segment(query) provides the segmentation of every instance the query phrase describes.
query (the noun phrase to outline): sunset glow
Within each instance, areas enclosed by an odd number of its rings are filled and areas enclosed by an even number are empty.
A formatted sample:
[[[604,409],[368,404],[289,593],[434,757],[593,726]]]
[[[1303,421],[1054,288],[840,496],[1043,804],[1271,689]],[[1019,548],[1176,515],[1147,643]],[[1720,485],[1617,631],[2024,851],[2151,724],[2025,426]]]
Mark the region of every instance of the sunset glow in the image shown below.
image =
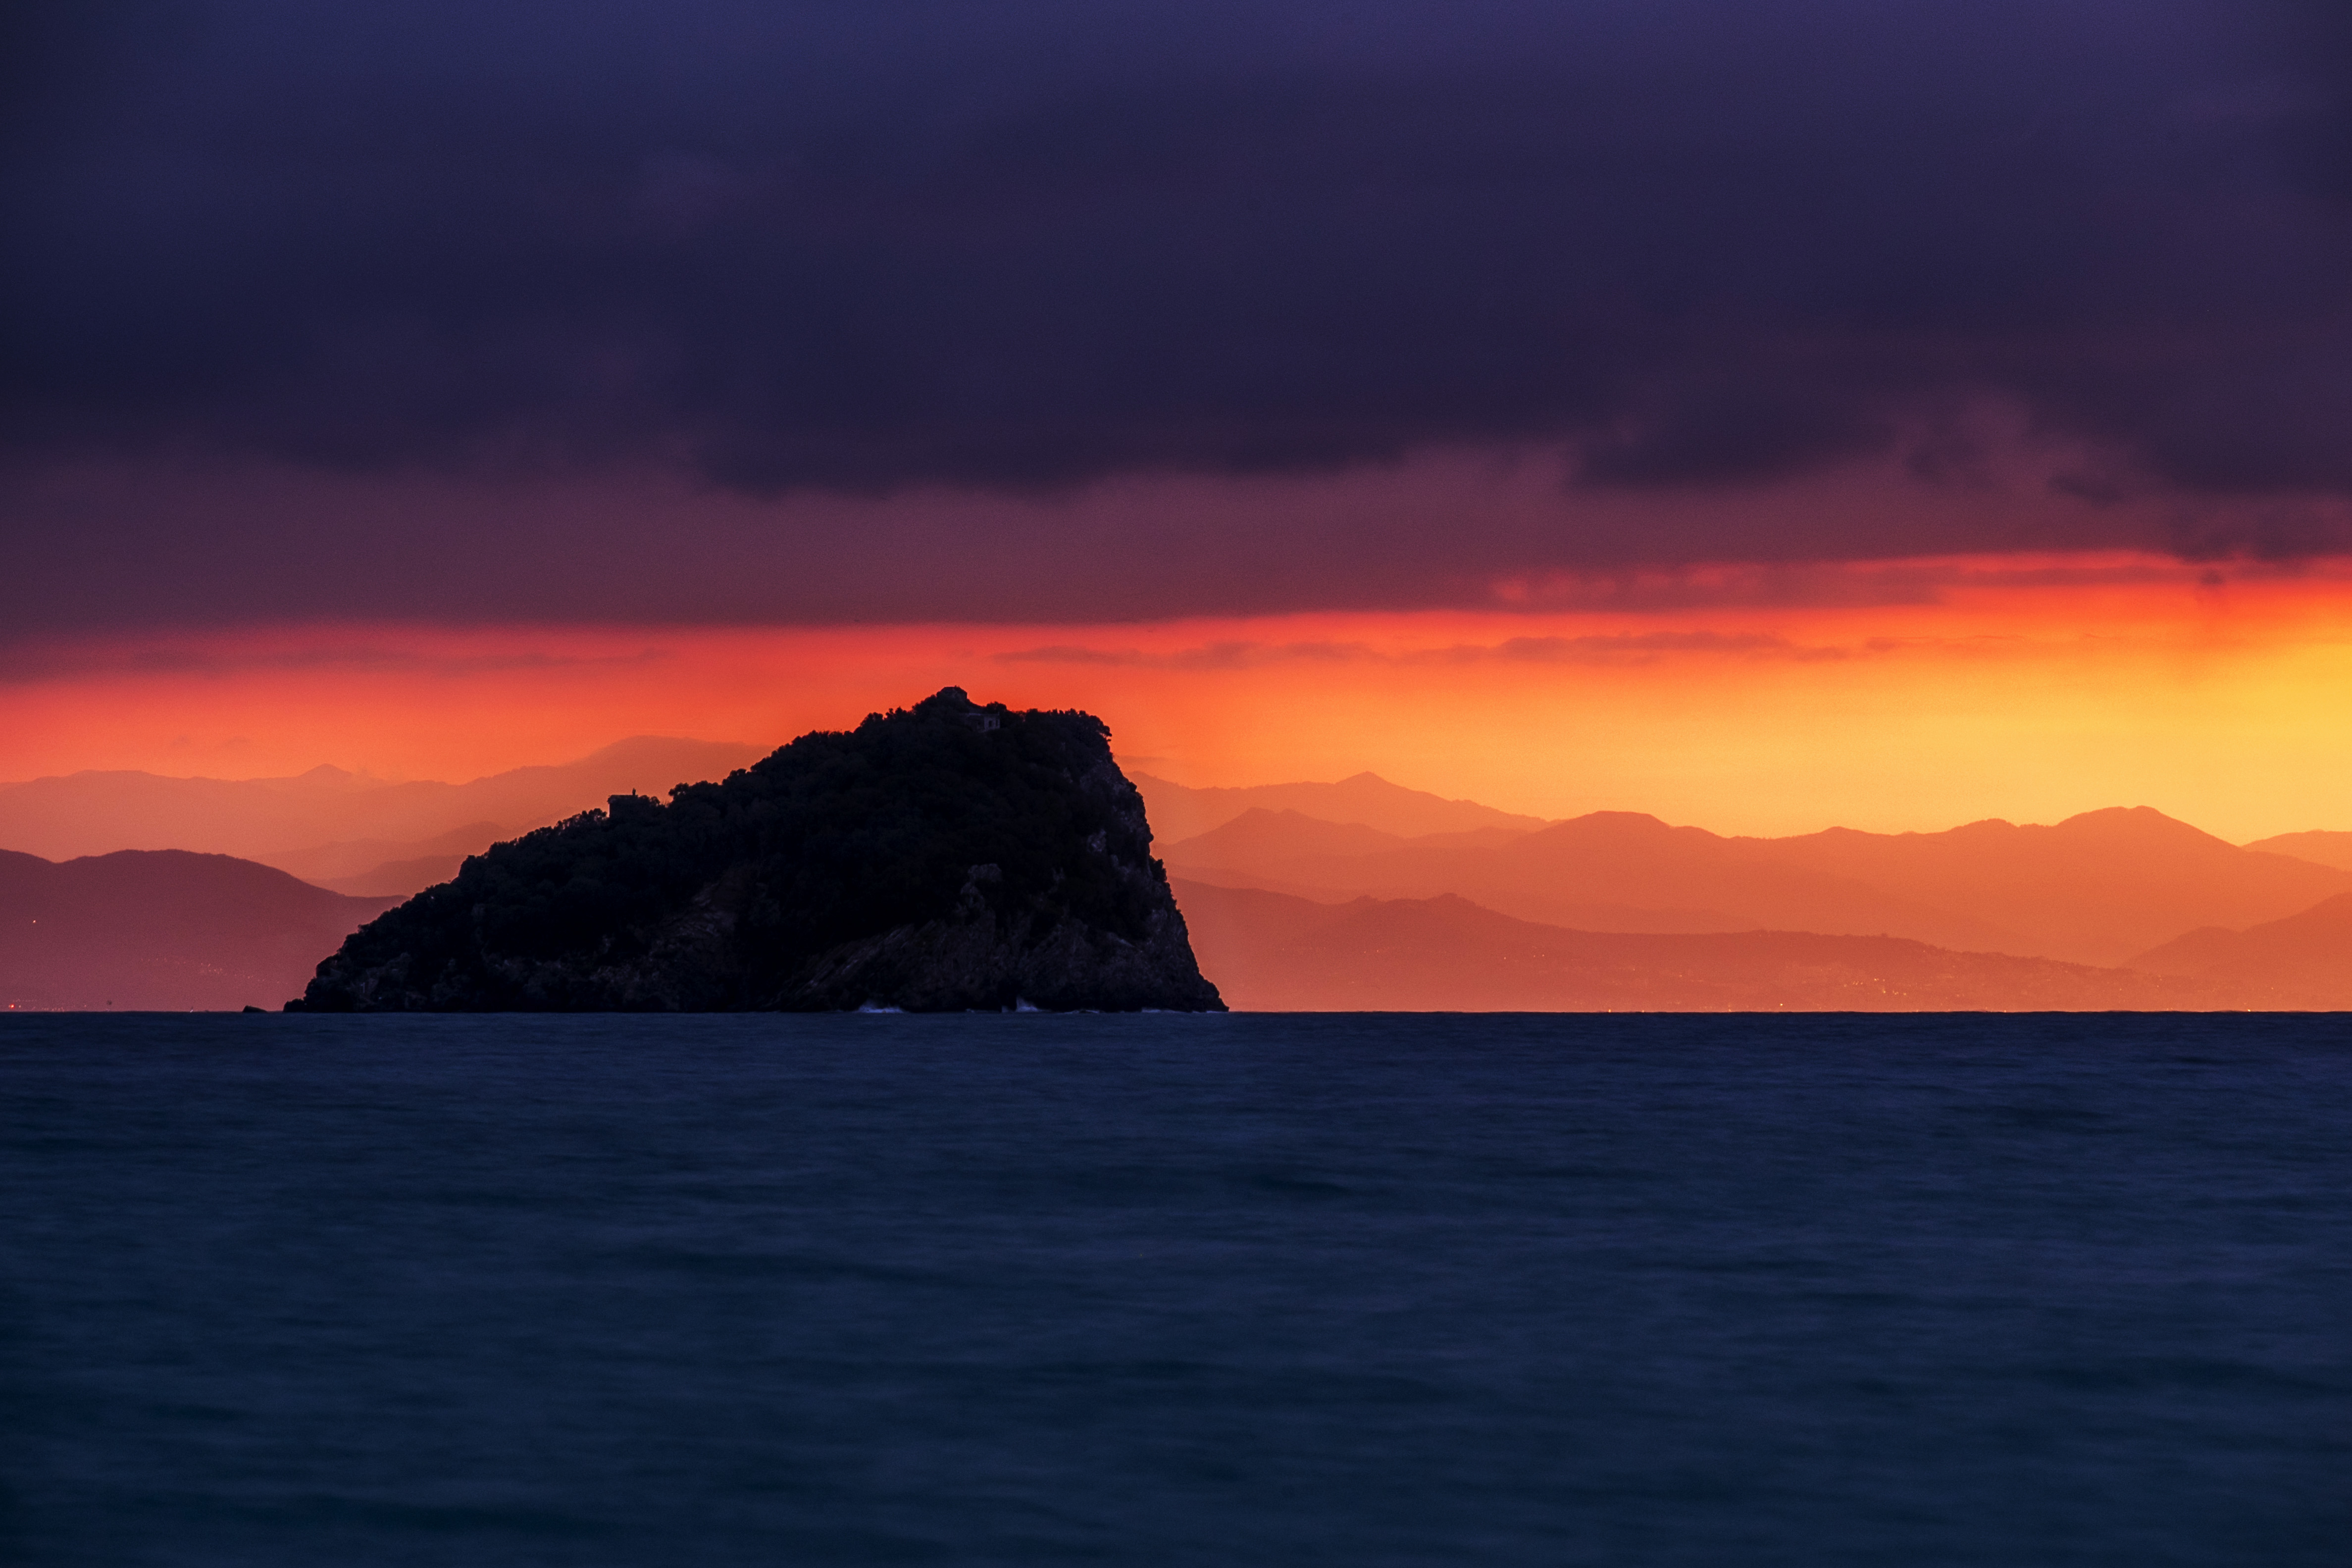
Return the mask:
[[[2352,823],[2352,727],[2326,721],[2352,703],[2352,577],[2331,571],[2225,575],[2157,559],[1975,558],[1845,569],[1858,581],[1905,572],[1937,582],[1930,602],[1666,613],[1306,614],[1130,623],[772,628],[321,626],[52,645],[37,672],[0,687],[0,776],[17,779],[96,767],[234,778],[291,774],[325,762],[388,778],[457,779],[576,756],[631,733],[775,743],[956,684],[1017,706],[1081,707],[1104,715],[1129,767],[1199,786],[1339,778],[1360,770],[1537,815],[1637,809],[1726,831],[1786,833],[1838,823],[1878,830],[1934,829],[1989,815],[2041,821],[2107,804],[2144,802],[2234,839]]]
[[[2352,1014],[2352,0],[1377,0],[286,3],[25,1],[0,21],[0,1554],[11,1563],[754,1564],[783,1561],[1272,1564],[2336,1563],[2344,1555]]]

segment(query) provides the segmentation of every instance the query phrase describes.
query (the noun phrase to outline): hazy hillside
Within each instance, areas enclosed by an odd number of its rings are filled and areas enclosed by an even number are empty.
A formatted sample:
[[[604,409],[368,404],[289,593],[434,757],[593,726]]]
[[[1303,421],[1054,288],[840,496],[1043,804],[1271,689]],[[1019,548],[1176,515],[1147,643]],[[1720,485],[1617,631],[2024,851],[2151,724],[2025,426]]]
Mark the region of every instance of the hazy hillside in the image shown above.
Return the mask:
[[[519,768],[463,783],[424,781],[389,784],[330,767],[292,778],[236,780],[170,778],[141,772],[85,772],[0,786],[0,846],[57,861],[124,849],[182,849],[312,867],[345,851],[331,876],[354,876],[383,862],[460,851],[419,846],[462,829],[494,829],[470,850],[595,806],[614,793],[664,794],[677,782],[720,778],[766,754],[761,747],[662,737],[636,737],[614,744],[573,763]],[[373,851],[352,849],[365,840],[377,841]]]
[[[1163,847],[1170,868],[1196,879],[1332,897],[1427,898],[1450,893],[1517,918],[1594,930],[1691,932],[1765,929],[1904,937],[1956,949],[2114,966],[2190,928],[2278,919],[2352,887],[2352,874],[2282,855],[2241,849],[2149,810],[2091,812],[2046,828],[1986,821],[1940,833],[1886,835],[1840,830],[1786,840],[1732,839],[1634,813],[1592,813],[1494,845],[1401,841],[1373,846],[1270,817]]]
[[[1762,931],[1710,935],[1592,933],[1518,921],[1454,896],[1324,904],[1255,889],[1230,889],[1179,880],[1174,885],[1202,968],[1234,1009],[1262,1010],[2096,1010],[2196,1005],[2192,987],[2159,976],[2003,956],[1954,952],[1900,939]]]
[[[2292,916],[2239,930],[2213,927],[2194,931],[2138,956],[2133,967],[2153,973],[2193,977],[2210,988],[2229,995],[2232,1006],[2288,1009],[2352,1009],[2352,894],[2346,893]]]
[[[1991,820],[1937,833],[1870,834],[1843,830],[1775,841],[1749,841],[1783,862],[1871,883],[1914,900],[2017,932],[2029,945],[2021,950],[2086,962],[2118,964],[2182,931],[2208,924],[2233,926],[2285,917],[2338,892],[2352,891],[2352,875],[2290,857],[2243,849],[2146,807],[2085,812],[2052,826],[2023,826]]]
[[[1369,772],[1333,783],[1296,783],[1233,788],[1193,789],[1130,770],[1129,776],[1144,797],[1157,842],[1163,845],[1209,831],[1253,810],[1299,814],[1330,823],[1361,825],[1402,837],[1497,829],[1519,833],[1545,827],[1545,820],[1506,812],[1471,801],[1452,800],[1399,786]]]
[[[1403,836],[1358,823],[1333,822],[1296,811],[1253,808],[1217,828],[1163,848],[1163,854],[1180,853],[1189,865],[1244,867],[1294,861],[1379,854],[1399,850],[1497,848],[1526,837],[1522,829],[1490,827],[1464,831]]]
[[[1241,1008],[1511,1008],[2352,1007],[2352,871],[2326,862],[2352,835],[2305,832],[2236,847],[2147,808],[2089,812],[2047,827],[1986,821],[1937,833],[1871,834],[1841,829],[1786,839],[1732,838],[1622,811],[1548,823],[1399,787],[1369,774],[1335,783],[1197,790],[1142,777],[1159,852],[1175,877],[1203,968]],[[301,989],[317,963],[378,909],[454,874],[464,856],[629,789],[658,794],[684,778],[720,777],[761,754],[752,747],[641,737],[560,767],[522,768],[463,784],[383,784],[327,768],[292,779],[228,781],[97,772],[0,787],[0,838],[29,844],[166,844],[152,851],[76,858],[0,853],[0,1001],[43,1007],[273,1007]],[[241,860],[211,851],[233,844],[269,845]]]
[[[0,852],[0,1006],[26,1009],[233,1009],[250,1004],[273,1009],[301,990],[317,966],[352,931],[394,901],[348,897],[307,884],[272,868],[226,856],[158,851],[126,852],[57,863],[27,855]]]
[[[2242,845],[2248,850],[2285,855],[2347,871],[2352,871],[2352,832],[2343,831],[2313,831],[2283,834]]]
[[[406,895],[453,876],[464,858],[513,834],[497,822],[471,822],[426,839],[407,841],[368,839],[315,846],[304,850],[270,853],[264,862],[303,880],[338,892],[362,896]]]
[[[2021,945],[2001,928],[1923,906],[1862,882],[1774,862],[1738,841],[1637,813],[1606,812],[1573,819],[1498,845],[1405,842],[1368,853],[1326,853],[1314,834],[1301,836],[1302,853],[1285,853],[1272,834],[1249,859],[1207,837],[1169,846],[1162,853],[1171,871],[1203,880],[1391,899],[1423,899],[1450,894],[1520,919],[1586,929],[1684,933],[1770,929],[1906,936],[1941,946],[1980,950],[2017,950]]]

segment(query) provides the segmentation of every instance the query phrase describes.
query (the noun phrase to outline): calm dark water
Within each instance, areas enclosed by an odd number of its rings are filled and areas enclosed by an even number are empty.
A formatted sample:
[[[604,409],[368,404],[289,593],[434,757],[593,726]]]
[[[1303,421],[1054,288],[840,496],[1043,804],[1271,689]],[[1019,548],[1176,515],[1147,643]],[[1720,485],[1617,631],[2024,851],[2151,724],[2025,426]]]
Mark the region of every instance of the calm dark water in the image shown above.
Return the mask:
[[[7,1018],[0,1028],[0,1560],[25,1564],[1431,1563],[2339,1564],[2352,1559],[2352,1025],[2343,1019],[1348,1018],[593,1019]]]

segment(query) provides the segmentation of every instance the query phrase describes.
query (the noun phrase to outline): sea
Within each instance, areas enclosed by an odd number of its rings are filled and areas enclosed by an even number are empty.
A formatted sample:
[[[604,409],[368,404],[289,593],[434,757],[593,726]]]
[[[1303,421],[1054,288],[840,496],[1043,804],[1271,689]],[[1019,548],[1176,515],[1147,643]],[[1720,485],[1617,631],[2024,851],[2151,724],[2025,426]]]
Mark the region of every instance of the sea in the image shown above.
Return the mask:
[[[2352,1018],[2322,1016],[1031,1016],[0,1017],[0,1561],[14,1565],[1266,1564],[2299,1565],[2352,1563]]]

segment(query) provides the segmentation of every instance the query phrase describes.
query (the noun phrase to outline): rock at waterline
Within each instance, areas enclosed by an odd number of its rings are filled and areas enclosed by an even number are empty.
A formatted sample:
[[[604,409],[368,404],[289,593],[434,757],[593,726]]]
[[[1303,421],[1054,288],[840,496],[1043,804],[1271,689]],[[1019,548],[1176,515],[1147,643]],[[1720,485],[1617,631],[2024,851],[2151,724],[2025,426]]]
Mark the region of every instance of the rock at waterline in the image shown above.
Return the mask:
[[[667,802],[633,795],[467,860],[457,876],[375,919],[325,961],[293,1010],[819,1010],[884,1007],[913,1011],[1013,1009],[1223,1010],[1216,988],[1202,977],[1151,842],[1141,798],[1111,759],[1108,727],[1088,714],[982,707],[951,686],[908,710],[870,716],[853,732],[808,734],[722,782],[680,785]]]

